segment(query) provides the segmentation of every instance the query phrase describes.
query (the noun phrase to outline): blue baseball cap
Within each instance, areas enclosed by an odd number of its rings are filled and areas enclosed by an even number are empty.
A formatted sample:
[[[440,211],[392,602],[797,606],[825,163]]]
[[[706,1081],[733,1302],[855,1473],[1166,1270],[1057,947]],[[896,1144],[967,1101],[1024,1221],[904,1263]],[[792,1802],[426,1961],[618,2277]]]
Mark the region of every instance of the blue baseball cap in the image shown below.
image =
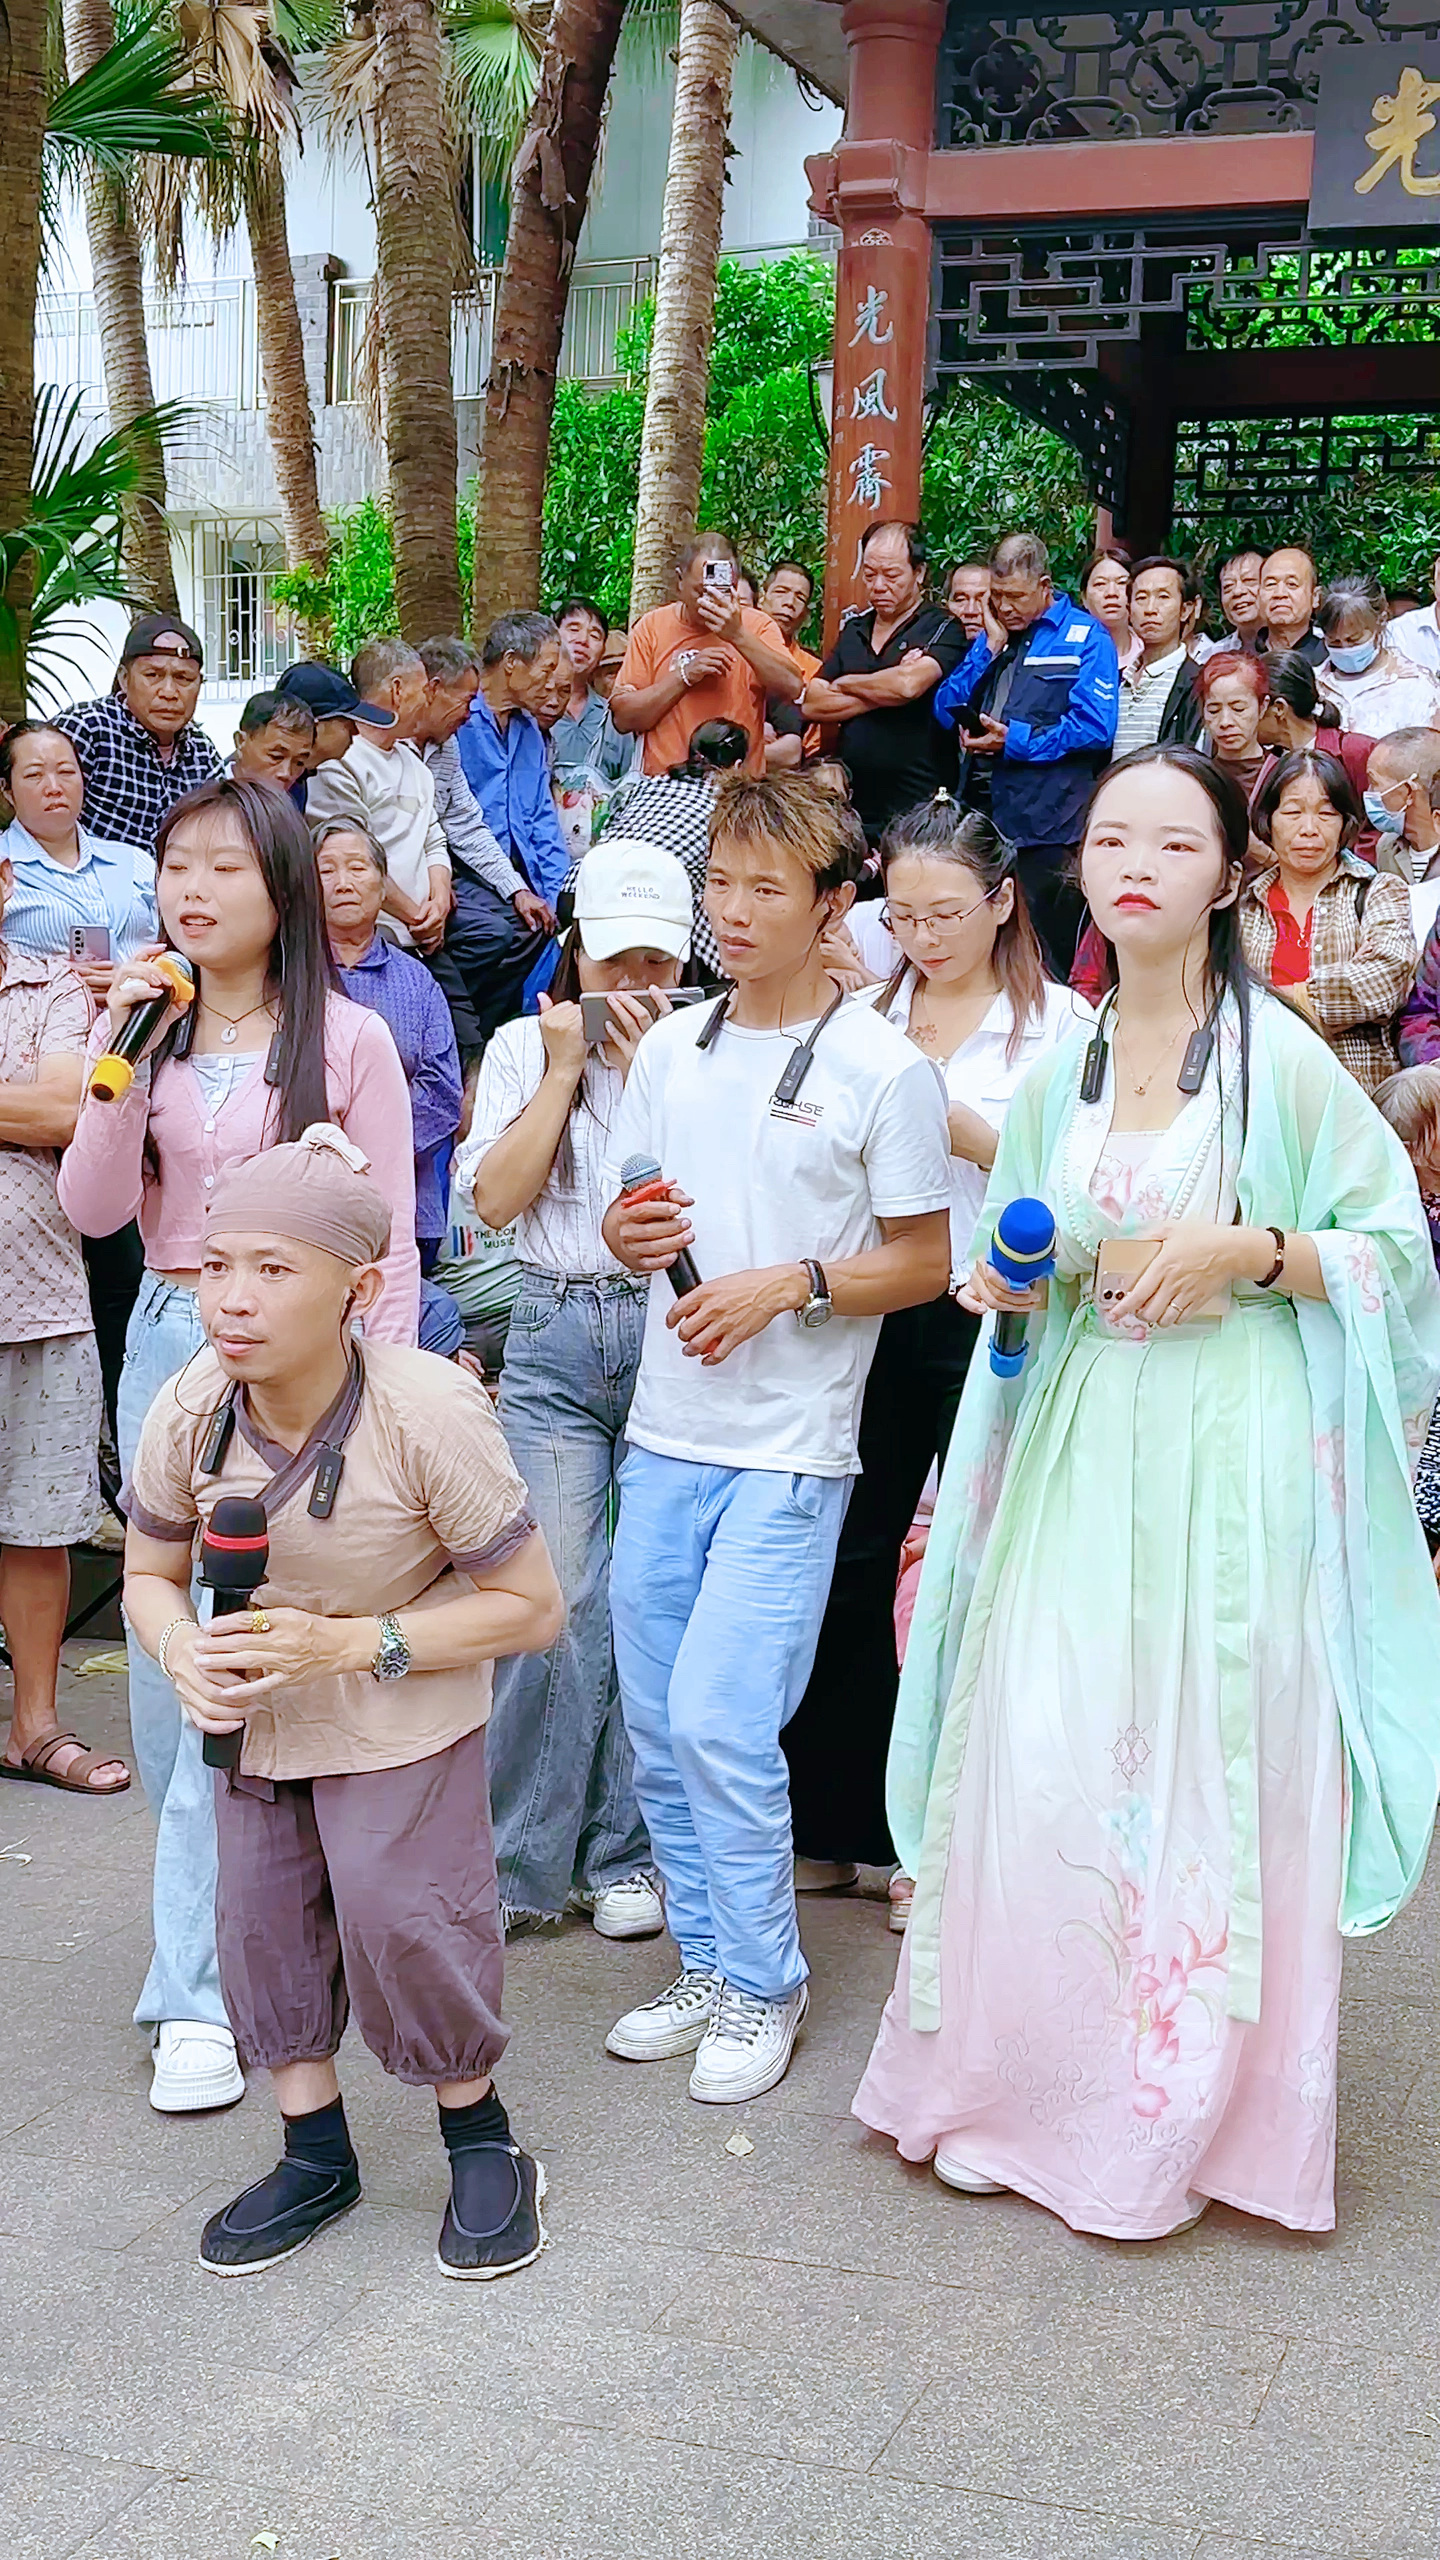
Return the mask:
[[[350,680],[329,665],[305,661],[289,666],[275,681],[276,692],[304,701],[316,721],[333,717],[345,717],[379,729],[390,729],[397,725],[397,714],[360,698]]]

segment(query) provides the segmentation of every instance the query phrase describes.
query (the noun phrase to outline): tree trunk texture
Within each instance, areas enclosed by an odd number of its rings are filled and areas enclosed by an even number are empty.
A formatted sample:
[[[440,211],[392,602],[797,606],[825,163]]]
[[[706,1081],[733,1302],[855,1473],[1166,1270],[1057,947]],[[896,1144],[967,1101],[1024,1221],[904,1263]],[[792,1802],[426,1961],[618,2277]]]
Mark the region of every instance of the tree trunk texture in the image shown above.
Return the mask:
[[[508,239],[496,302],[475,530],[471,629],[478,639],[502,610],[535,607],[539,598],[543,504],[558,365],[576,243],[585,215],[602,126],[603,110],[626,0],[554,0],[529,127],[513,165]]]
[[[40,257],[40,172],[46,122],[46,0],[9,0],[0,19],[0,205],[4,206],[5,254],[0,263],[0,534],[10,533],[28,514],[33,462],[35,305]],[[6,582],[0,619],[0,717],[7,722],[26,714],[25,655],[34,564],[25,556]]]
[[[284,177],[277,140],[270,135],[258,140],[245,179],[245,209],[256,295],[257,332],[266,404],[266,423],[280,497],[287,567],[309,564],[323,576],[329,560],[329,534],[319,501],[315,428],[305,368],[304,349],[286,226]]]
[[[443,129],[441,35],[431,0],[377,0],[374,17],[377,52],[377,288],[380,314],[389,500],[393,525],[398,619],[409,641],[460,630],[461,606],[456,537],[458,446],[451,369],[451,311],[457,256],[454,172]]]
[[[738,39],[737,24],[715,0],[682,0],[676,84],[657,276],[655,315],[640,462],[637,525],[630,608],[631,620],[673,597],[676,553],[695,532],[702,474],[705,415],[721,230],[731,86]]]
[[[114,180],[92,170],[84,185],[85,215],[110,425],[124,426],[155,406],[145,321],[143,269],[139,242],[129,204]],[[165,508],[167,495],[163,449],[155,444],[148,489],[129,502],[124,540],[125,567],[137,596],[156,609],[179,613]],[[115,32],[110,0],[64,0],[63,16],[67,70],[72,80],[89,70],[113,45]]]

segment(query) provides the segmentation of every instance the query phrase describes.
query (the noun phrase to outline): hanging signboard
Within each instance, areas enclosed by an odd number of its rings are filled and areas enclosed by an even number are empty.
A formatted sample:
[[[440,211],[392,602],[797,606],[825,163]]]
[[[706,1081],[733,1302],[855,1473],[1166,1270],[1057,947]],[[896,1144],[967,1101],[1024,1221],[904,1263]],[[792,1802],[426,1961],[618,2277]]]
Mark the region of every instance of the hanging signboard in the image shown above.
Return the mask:
[[[1312,232],[1422,238],[1440,231],[1440,42],[1403,39],[1394,42],[1335,46],[1325,52],[1318,90],[1309,221]]]

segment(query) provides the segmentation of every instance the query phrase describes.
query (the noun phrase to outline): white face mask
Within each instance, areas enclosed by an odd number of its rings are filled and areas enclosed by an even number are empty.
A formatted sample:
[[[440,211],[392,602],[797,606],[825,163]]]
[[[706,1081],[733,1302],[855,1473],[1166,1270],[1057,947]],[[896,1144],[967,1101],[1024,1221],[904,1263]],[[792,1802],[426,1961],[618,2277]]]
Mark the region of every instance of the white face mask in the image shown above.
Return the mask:
[[[1328,650],[1329,662],[1336,671],[1348,675],[1357,675],[1368,670],[1381,653],[1378,640],[1372,639],[1346,647],[1331,646]]]

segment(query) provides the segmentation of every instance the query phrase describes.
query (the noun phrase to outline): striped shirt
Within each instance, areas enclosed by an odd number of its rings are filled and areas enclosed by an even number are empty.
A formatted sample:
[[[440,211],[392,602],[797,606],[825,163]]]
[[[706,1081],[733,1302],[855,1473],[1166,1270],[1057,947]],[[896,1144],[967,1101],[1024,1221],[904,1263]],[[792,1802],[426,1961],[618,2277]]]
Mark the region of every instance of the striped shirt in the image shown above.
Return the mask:
[[[85,813],[94,831],[111,842],[142,847],[152,853],[160,824],[176,802],[223,772],[222,760],[205,732],[193,721],[177,735],[170,758],[164,759],[152,735],[136,720],[120,694],[112,694],[60,713],[53,725],[71,739],[85,781]]]
[[[14,870],[14,887],[5,902],[4,935],[10,947],[40,956],[69,955],[71,930],[78,926],[108,928],[111,940],[110,958],[125,959],[157,938],[154,861],[150,853],[136,846],[106,841],[83,828],[77,829],[81,859],[73,868],[59,862],[16,820],[3,838],[3,852]]]

